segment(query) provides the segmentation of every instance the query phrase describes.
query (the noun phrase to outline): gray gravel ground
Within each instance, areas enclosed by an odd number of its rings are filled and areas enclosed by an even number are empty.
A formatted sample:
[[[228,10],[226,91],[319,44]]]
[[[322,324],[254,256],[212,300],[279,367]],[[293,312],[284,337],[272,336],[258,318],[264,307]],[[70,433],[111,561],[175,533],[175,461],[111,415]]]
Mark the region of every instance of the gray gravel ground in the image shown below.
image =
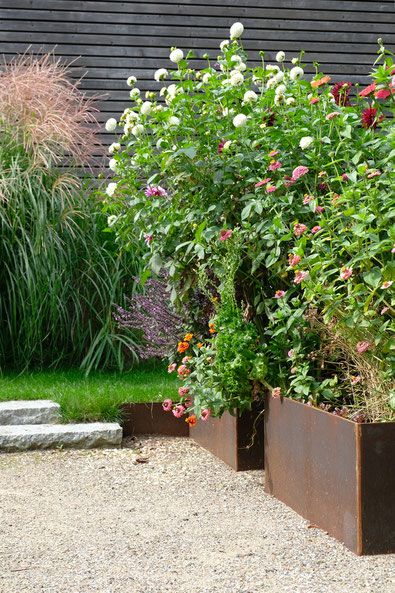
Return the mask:
[[[207,593],[395,593],[395,555],[368,557],[358,557],[320,530],[313,528],[293,511],[263,492],[263,471],[237,473],[186,438],[146,437],[119,450],[28,452],[0,456],[0,593]]]

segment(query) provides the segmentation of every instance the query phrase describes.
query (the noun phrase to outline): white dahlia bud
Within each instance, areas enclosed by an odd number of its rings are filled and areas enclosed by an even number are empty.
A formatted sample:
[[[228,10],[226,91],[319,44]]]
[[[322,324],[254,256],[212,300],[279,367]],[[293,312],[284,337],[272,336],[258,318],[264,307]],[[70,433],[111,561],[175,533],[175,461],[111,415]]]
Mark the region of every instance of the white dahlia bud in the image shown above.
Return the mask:
[[[240,22],[236,22],[231,26],[230,31],[230,37],[231,39],[235,39],[239,38],[243,34],[244,28],[243,24]]]
[[[203,75],[202,80],[204,84],[207,84],[212,76],[212,74],[208,72]]]
[[[105,129],[110,132],[114,131],[115,130],[117,126],[117,122],[115,118],[111,118],[107,120],[105,124]]]
[[[184,57],[183,51],[180,49],[174,49],[170,54],[169,59],[174,63],[178,64]]]
[[[133,88],[130,92],[130,98],[134,100],[138,98],[140,94],[140,90],[137,88]]]
[[[229,46],[229,40],[224,40],[220,43],[220,48],[222,52],[224,48],[224,47]]]
[[[285,58],[285,54],[284,51],[279,51],[276,56],[276,61],[280,63],[284,62]]]

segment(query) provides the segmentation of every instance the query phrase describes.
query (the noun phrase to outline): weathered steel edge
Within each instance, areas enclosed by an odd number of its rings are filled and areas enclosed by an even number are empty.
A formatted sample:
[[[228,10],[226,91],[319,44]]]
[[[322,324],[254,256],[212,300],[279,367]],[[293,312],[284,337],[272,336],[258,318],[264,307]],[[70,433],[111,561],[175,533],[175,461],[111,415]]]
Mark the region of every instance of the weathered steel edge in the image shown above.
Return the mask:
[[[121,411],[123,415],[122,424],[124,432],[124,436],[130,436],[136,434],[154,434],[179,437],[185,437],[189,436],[189,425],[181,419],[176,419],[172,413],[164,411],[160,402],[154,402],[150,403],[127,403],[120,406]]]

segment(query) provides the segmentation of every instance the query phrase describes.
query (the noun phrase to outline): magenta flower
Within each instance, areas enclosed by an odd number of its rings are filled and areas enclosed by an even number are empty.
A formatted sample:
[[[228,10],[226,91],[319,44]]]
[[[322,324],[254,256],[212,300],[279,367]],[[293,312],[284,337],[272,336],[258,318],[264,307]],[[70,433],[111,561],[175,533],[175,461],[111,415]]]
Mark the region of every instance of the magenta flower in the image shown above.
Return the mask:
[[[391,253],[395,253],[395,243],[394,246],[391,251]]]
[[[183,397],[189,392],[189,388],[187,387],[180,387],[178,391],[179,395],[182,397]]]
[[[177,365],[176,363],[173,363],[168,366],[168,373],[171,373],[176,369]]]
[[[205,409],[201,411],[201,419],[204,421],[206,421],[209,417],[211,415],[211,411],[209,409]]]
[[[288,357],[292,358],[295,357],[295,352],[293,350],[289,350],[288,353]]]
[[[269,152],[268,156],[271,157],[273,157],[277,155],[278,153],[279,155],[279,151],[274,150],[270,152]]]
[[[310,105],[314,104],[320,101],[320,98],[316,97],[314,98],[312,98],[309,102]]]
[[[295,179],[295,180],[308,173],[309,169],[307,167],[303,166],[299,166],[295,168],[292,174],[292,178]]]
[[[290,267],[295,267],[301,260],[301,256],[292,254],[289,254],[289,261],[288,263]]]
[[[322,227],[318,225],[316,226],[314,226],[311,231],[314,234],[320,231],[321,229],[322,231]]]
[[[362,378],[358,375],[356,376],[352,376],[351,379],[351,384],[354,385],[358,383],[361,379]]]
[[[147,187],[145,191],[145,195],[148,197],[152,196],[156,196],[167,197],[167,193],[165,189],[162,187],[158,185],[158,186],[151,185]]]
[[[185,411],[185,409],[183,405],[179,404],[175,406],[175,407],[173,410],[173,415],[177,418],[178,418],[182,417]]]
[[[281,388],[279,387],[277,387],[273,389],[272,394],[271,394],[273,398],[280,398],[281,396]]]
[[[295,374],[296,370],[296,368],[294,367],[292,368],[291,369],[291,374]]]
[[[341,269],[340,276],[342,280],[346,280],[352,276],[353,272],[353,268],[349,267],[345,267]]]
[[[273,185],[268,185],[266,188],[266,192],[269,193],[274,192],[277,188],[277,186]]]
[[[285,291],[283,290],[277,290],[275,294],[275,297],[273,298],[279,299],[283,297],[285,293]]]
[[[299,236],[306,232],[307,230],[307,226],[303,224],[299,223],[296,223],[294,226],[294,231],[295,236]]]
[[[332,112],[327,115],[326,115],[325,119],[328,120],[330,120],[334,118],[335,117],[339,116],[341,114],[338,112]]]
[[[315,209],[315,212],[317,213],[321,213],[325,210],[324,209],[322,206],[318,205],[317,205]]]
[[[361,354],[368,350],[372,345],[370,342],[366,341],[362,341],[357,343],[357,351]]]
[[[255,184],[255,187],[258,187],[263,185],[271,181],[271,178],[267,178]]]
[[[306,278],[308,277],[309,273],[305,271],[295,271],[295,275],[294,282],[295,283],[299,284],[300,283]]]
[[[163,403],[162,402],[162,407],[165,412],[170,411],[172,406],[172,400],[170,399],[165,399]]]
[[[220,241],[224,241],[229,238],[232,234],[233,231],[232,230],[228,230],[222,229],[220,232]]]
[[[381,311],[381,313],[379,314],[384,315],[389,309],[389,307],[384,307]]]
[[[218,154],[221,155],[223,151],[224,143],[225,145],[225,139],[221,139],[223,140],[219,143],[218,148]]]
[[[149,246],[151,241],[152,241],[153,237],[153,235],[150,235],[146,233],[143,233],[144,240],[147,246]]]
[[[348,180],[348,176],[345,172],[342,176],[342,179],[345,180],[343,181]]]
[[[281,163],[278,161],[272,160],[269,166],[269,170],[272,171],[276,170],[276,169],[281,167]]]
[[[390,287],[393,283],[393,281],[388,281],[384,282],[381,286],[382,289],[386,289]]]

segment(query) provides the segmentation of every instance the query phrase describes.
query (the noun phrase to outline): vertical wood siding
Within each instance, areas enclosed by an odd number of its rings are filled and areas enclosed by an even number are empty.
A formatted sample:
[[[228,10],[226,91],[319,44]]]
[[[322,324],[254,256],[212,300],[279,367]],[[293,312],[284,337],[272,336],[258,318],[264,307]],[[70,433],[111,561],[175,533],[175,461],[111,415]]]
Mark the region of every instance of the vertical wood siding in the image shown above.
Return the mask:
[[[124,80],[133,73],[142,91],[159,89],[161,85],[153,80],[153,72],[160,67],[171,67],[168,57],[171,46],[194,50],[196,58],[191,61],[192,68],[203,67],[202,55],[207,51],[214,60],[219,52],[219,42],[228,37],[231,24],[239,19],[245,25],[243,44],[249,53],[251,66],[260,63],[258,52],[264,50],[268,59],[273,61],[277,50],[285,50],[288,60],[305,49],[304,63],[320,62],[320,70],[332,76],[332,81],[343,80],[364,84],[368,83],[367,75],[376,56],[378,37],[382,37],[388,47],[395,48],[395,1],[285,0],[143,0],[104,1],[88,0],[0,0],[0,52],[8,60],[17,52],[24,52],[30,45],[32,50],[51,50],[56,46],[55,54],[69,61],[78,57],[75,77],[86,72],[82,87],[90,91],[109,94],[100,104],[102,121],[123,111],[129,99],[129,90]],[[310,64],[305,70],[310,74],[314,71]]]

